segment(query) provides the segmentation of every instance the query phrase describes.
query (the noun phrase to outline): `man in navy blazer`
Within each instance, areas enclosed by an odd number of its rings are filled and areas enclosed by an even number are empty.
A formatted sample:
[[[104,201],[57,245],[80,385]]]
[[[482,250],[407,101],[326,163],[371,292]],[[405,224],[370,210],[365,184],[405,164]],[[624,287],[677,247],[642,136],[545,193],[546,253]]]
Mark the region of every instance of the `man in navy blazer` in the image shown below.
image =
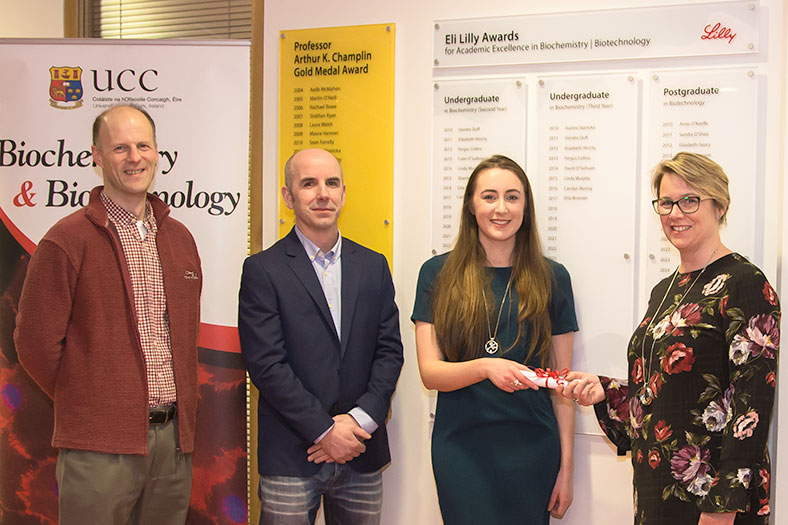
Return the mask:
[[[379,524],[382,501],[382,469],[390,460],[385,421],[403,361],[398,314],[391,275],[385,257],[339,235],[338,220],[346,196],[342,170],[335,156],[323,149],[311,149],[299,151],[287,161],[282,195],[286,206],[295,212],[295,229],[271,247],[245,259],[239,297],[239,329],[242,351],[251,379],[260,391],[258,418],[259,429],[258,446],[261,510],[260,524],[313,524],[322,496],[327,524]]]

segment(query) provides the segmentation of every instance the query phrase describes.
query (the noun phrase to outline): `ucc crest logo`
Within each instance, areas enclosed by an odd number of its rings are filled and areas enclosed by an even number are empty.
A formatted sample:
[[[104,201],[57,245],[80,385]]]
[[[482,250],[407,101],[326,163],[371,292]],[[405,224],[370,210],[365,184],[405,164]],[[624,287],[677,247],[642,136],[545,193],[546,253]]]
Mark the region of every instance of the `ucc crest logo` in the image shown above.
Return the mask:
[[[49,89],[50,99],[50,105],[60,109],[74,109],[80,107],[83,103],[82,99],[83,91],[81,79],[82,71],[81,67],[62,66],[58,67],[52,67],[49,68],[51,80]]]

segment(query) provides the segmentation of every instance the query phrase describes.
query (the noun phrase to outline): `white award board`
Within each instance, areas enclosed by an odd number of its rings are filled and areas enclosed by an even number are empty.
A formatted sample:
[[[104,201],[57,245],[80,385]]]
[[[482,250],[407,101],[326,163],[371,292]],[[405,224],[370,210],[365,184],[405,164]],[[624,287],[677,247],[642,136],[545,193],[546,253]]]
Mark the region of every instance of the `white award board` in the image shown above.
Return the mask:
[[[537,122],[538,169],[530,175],[536,189],[537,220],[545,254],[566,266],[571,275],[576,277],[572,282],[580,331],[576,335],[573,369],[592,370],[615,377],[626,377],[625,361],[622,357],[632,325],[635,265],[637,200],[638,148],[638,82],[631,75],[609,75],[545,77],[538,80]],[[594,418],[577,418],[577,432],[600,433]],[[619,301],[602,301],[613,294],[623,299]],[[616,363],[615,369],[609,369],[609,363]]]
[[[643,178],[643,203],[654,199],[650,183],[653,168],[662,160],[671,158],[682,150],[706,155],[722,166],[730,180],[729,189],[732,199],[727,225],[721,229],[723,243],[758,264],[753,255],[761,253],[763,241],[763,218],[755,200],[763,185],[758,175],[757,156],[758,78],[751,69],[663,72],[652,74],[645,103],[649,114],[646,166]],[[645,275],[647,290],[674,271],[679,262],[678,254],[663,234],[658,216],[650,208],[648,212],[646,244],[647,264]]]
[[[513,159],[525,168],[526,112],[526,84],[520,79],[477,80],[438,81],[434,86],[433,106],[432,213],[431,247],[434,254],[450,251],[455,240],[465,187],[471,172],[480,161],[495,154],[503,154]]]

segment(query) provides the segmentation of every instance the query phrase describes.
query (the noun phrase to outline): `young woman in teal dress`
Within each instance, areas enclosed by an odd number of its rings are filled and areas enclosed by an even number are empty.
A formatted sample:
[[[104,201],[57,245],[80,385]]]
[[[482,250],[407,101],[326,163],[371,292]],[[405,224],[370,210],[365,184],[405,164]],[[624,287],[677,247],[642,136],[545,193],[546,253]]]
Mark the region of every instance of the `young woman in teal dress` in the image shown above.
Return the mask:
[[[573,498],[574,405],[567,399],[538,388],[521,373],[538,367],[560,369],[571,367],[573,333],[577,328],[570,279],[565,267],[544,258],[537,232],[532,191],[523,169],[508,157],[495,156],[481,162],[471,174],[465,191],[458,235],[454,251],[428,259],[421,269],[413,315],[420,373],[425,387],[439,391],[432,440],[432,460],[441,511],[445,525],[531,525],[548,523],[551,516],[562,517]]]
[[[730,204],[728,178],[720,166],[703,155],[682,152],[658,165],[652,179],[655,211],[659,214],[665,236],[679,251],[680,263],[677,269],[653,288],[643,321],[634,331],[628,349],[629,379],[617,379],[572,371],[562,394],[584,405],[593,405],[602,428],[622,453],[632,450],[635,525],[719,525],[768,523],[770,470],[767,441],[776,381],[776,367],[779,344],[780,306],[774,290],[760,270],[721,242],[720,231]]]

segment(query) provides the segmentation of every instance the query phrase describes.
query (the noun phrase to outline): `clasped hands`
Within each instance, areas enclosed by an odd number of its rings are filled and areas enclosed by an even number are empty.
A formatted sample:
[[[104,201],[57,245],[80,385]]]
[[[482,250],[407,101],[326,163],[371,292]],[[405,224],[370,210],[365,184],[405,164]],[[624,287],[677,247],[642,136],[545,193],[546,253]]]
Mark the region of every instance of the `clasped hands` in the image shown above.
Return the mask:
[[[340,414],[333,417],[334,424],[330,431],[316,444],[312,445],[307,451],[308,461],[316,463],[336,463],[343,464],[357,457],[366,450],[364,442],[372,436],[362,428],[350,414]]]

